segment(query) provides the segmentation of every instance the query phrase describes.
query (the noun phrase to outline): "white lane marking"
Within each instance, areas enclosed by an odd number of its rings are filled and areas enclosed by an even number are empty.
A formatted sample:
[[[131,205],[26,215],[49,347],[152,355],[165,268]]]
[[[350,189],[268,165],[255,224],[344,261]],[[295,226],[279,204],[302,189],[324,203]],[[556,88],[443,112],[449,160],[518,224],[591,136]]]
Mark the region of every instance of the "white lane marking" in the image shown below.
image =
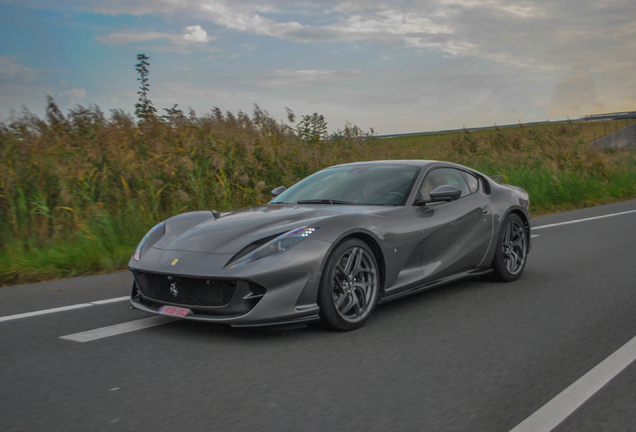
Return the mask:
[[[102,300],[97,301],[88,303],[84,303],[54,308],[36,311],[18,314],[0,317],[0,322],[9,321],[24,318],[48,314],[66,311],[76,309],[88,307],[95,305],[100,305],[112,303],[127,300],[131,297],[127,296],[123,296],[125,297],[120,297]]]
[[[125,301],[130,299],[130,296],[123,296],[121,297],[107,299],[91,302],[90,303],[94,305],[100,305],[112,303],[116,302]]]
[[[63,339],[83,343],[134,331],[165,324],[176,320],[173,318],[162,316],[154,316],[156,317],[147,318],[129,322],[114,325],[83,332],[73,334],[59,337]]]
[[[576,223],[593,220],[616,216],[633,213],[636,213],[636,210],[630,210],[632,211],[627,211],[599,216],[570,221],[545,225],[537,227],[532,227],[532,231],[539,229],[563,225]]]
[[[531,235],[531,238],[539,237],[539,235],[533,234],[535,235]]]
[[[0,317],[0,322],[8,321],[35,316],[66,311],[76,309],[94,306],[88,302],[83,304],[78,304],[61,307],[43,310],[31,312],[12,315]]]
[[[588,399],[592,396],[636,359],[636,336],[558,395],[509,432],[530,432],[543,431],[547,432],[552,430],[570,415]]]

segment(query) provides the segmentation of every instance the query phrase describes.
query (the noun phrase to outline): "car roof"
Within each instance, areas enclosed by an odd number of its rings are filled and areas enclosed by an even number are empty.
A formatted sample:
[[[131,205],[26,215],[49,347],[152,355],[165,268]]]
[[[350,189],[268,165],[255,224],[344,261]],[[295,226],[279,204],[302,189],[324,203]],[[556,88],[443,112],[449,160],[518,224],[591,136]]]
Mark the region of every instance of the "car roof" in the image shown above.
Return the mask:
[[[334,165],[339,167],[342,166],[348,166],[371,165],[407,165],[423,167],[434,163],[438,163],[441,161],[429,160],[377,160],[375,161],[368,161],[354,162],[342,164]]]
[[[394,165],[413,166],[425,168],[431,168],[439,166],[444,166],[475,171],[474,169],[456,163],[434,160],[378,160],[376,161],[364,161],[335,165],[328,168],[338,167],[353,166],[376,165]]]
[[[388,165],[409,166],[421,167],[423,173],[428,173],[431,169],[443,167],[453,168],[468,171],[480,176],[489,181],[489,177],[473,168],[451,162],[432,160],[420,160],[417,159],[413,160],[388,160],[366,161],[348,163],[336,165],[325,168],[326,169],[338,167],[342,167],[351,166],[351,167],[358,166]]]

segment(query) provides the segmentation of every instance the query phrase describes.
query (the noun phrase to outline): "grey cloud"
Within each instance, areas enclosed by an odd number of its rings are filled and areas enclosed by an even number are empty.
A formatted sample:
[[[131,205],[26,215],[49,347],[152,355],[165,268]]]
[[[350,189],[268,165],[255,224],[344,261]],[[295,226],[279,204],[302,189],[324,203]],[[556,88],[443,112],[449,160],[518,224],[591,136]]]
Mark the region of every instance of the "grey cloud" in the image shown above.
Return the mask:
[[[37,71],[21,65],[11,57],[0,56],[0,83],[4,85],[16,85],[20,86],[28,83],[36,77]]]
[[[636,20],[636,11],[631,0],[617,0],[610,2],[586,1],[530,1],[515,3],[499,0],[484,2],[457,0],[434,1],[383,4],[371,2],[359,3],[321,2],[335,21],[323,24],[318,20],[313,24],[300,24],[296,22],[277,22],[275,13],[255,20],[257,8],[248,2],[239,2],[239,6],[225,4],[225,18],[209,15],[217,24],[244,31],[300,42],[347,41],[378,41],[439,51],[449,55],[478,57],[528,68],[540,68],[547,71],[565,71],[578,64],[595,71],[607,71],[636,65],[636,61],[625,54],[636,48],[636,31],[633,24]],[[291,10],[286,1],[270,1],[271,10]],[[227,24],[231,16],[239,17],[243,26]]]
[[[0,99],[2,102],[0,105],[0,122],[3,116],[12,114],[8,107],[16,107],[32,101],[37,98],[38,93],[41,93],[40,89],[33,85],[39,71],[20,65],[14,58],[10,57],[0,56]]]
[[[172,39],[173,35],[151,31],[152,32],[138,33],[111,33],[104,36],[96,36],[95,40],[107,45],[126,45],[137,42],[143,42],[161,39],[165,39],[169,40]]]
[[[518,2],[499,0],[418,0],[375,1],[305,0],[301,3],[290,0],[181,0],[138,1],[108,0],[101,1],[57,0],[53,6],[47,0],[26,0],[37,7],[114,14],[161,14],[210,27],[214,24],[225,29],[302,43],[344,42],[350,46],[365,41],[382,43],[397,65],[401,54],[412,56],[424,51],[423,61],[443,62],[445,70],[436,75],[432,64],[426,77],[397,72],[388,73],[382,82],[372,79],[379,71],[369,72],[359,81],[340,71],[302,75],[292,70],[261,72],[254,78],[235,79],[233,90],[253,89],[254,100],[273,95],[305,100],[336,101],[332,106],[350,109],[398,125],[398,114],[387,118],[385,111],[388,104],[396,112],[412,112],[413,118],[429,116],[424,121],[461,127],[462,119],[478,111],[487,124],[493,117],[497,122],[551,118],[556,119],[593,112],[602,104],[614,111],[613,101],[625,102],[625,95],[636,95],[636,58],[632,54],[636,48],[636,10],[632,0],[533,0]],[[177,50],[181,47],[165,36],[168,44],[160,50]],[[183,97],[198,97],[194,91],[183,93]],[[333,49],[343,51],[349,48],[343,44]],[[215,11],[209,9],[215,4],[222,6]],[[110,43],[118,41],[113,35]],[[332,93],[328,88],[337,87]]]
[[[555,71],[571,70],[575,63],[595,72],[610,71],[620,68],[636,67],[636,59],[625,54],[636,49],[636,10],[632,0],[542,0],[515,2],[500,0],[479,1],[473,0],[407,0],[391,2],[370,0],[363,3],[331,0],[297,2],[288,0],[231,0],[141,0],[132,2],[128,0],[58,0],[54,2],[43,0],[27,0],[15,3],[42,8],[55,8],[68,11],[78,10],[109,14],[173,14],[208,19],[223,27],[299,42],[350,41],[377,41],[433,50],[456,56],[473,56],[517,65]],[[303,23],[288,20],[289,13],[309,17],[309,22]]]
[[[282,89],[304,87],[310,87],[327,83],[332,87],[337,86],[339,82],[345,82],[359,77],[364,74],[359,70],[352,69],[336,70],[331,70],[321,69],[319,70],[279,70],[251,79],[251,84],[261,88]]]
[[[76,104],[85,97],[87,93],[85,89],[78,89],[74,88],[68,91],[59,93],[59,97],[64,99],[72,105]]]
[[[152,31],[148,32],[126,32],[112,33],[102,36],[96,36],[96,40],[101,43],[108,45],[127,45],[135,43],[152,41],[157,40],[166,40],[172,44],[158,47],[150,47],[147,49],[163,52],[176,52],[187,53],[191,52],[193,47],[201,49],[211,49],[206,47],[206,43],[216,39],[207,35],[207,32],[198,25],[194,25],[185,27],[183,34],[164,33],[160,33]]]
[[[297,42],[317,42],[321,41],[326,42],[330,42],[342,40],[343,36],[341,32],[331,29],[317,27],[303,26],[305,27],[290,31],[285,34],[285,38]]]
[[[592,70],[610,70],[625,60],[625,51],[634,48],[633,23],[636,18],[636,7],[628,11],[623,6],[632,3],[625,0],[604,3],[585,1],[570,2],[566,1],[540,2],[531,3],[544,12],[540,16],[529,18],[502,15],[486,8],[458,6],[456,14],[450,18],[456,37],[473,42],[478,47],[476,54],[489,59],[502,54],[505,59],[520,65],[538,67],[548,70],[570,70],[576,63]],[[603,4],[602,8],[596,7],[597,4]]]
[[[138,15],[162,13],[170,13],[183,12],[195,10],[200,10],[201,0],[137,0],[133,1],[127,0],[57,0],[53,1],[47,0],[9,0],[7,2],[39,9],[48,9],[64,11],[83,11],[111,15],[121,15],[125,14]]]
[[[17,58],[0,55],[0,102],[0,121],[3,121],[5,116],[8,120],[14,113],[13,108],[35,103],[44,100],[47,93],[53,93],[52,88],[43,86],[37,81],[43,74],[39,71],[22,65]]]
[[[551,117],[582,116],[586,114],[590,114],[589,110],[598,111],[603,110],[603,104],[600,102],[596,93],[596,84],[593,78],[585,70],[578,68],[570,75],[561,81],[555,86],[550,103],[548,108],[548,112]]]

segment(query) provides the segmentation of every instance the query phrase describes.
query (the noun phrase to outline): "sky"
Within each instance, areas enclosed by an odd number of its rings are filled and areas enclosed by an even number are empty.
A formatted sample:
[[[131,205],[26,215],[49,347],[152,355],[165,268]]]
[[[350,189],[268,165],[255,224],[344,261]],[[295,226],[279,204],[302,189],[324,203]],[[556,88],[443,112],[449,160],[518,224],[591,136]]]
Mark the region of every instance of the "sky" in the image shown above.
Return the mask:
[[[178,108],[206,115],[216,106],[223,111],[251,113],[255,104],[275,118],[287,122],[287,107],[298,117],[315,113],[325,115],[330,132],[343,128],[347,122],[380,134],[404,133],[576,118],[598,113],[636,110],[636,9],[633,0],[538,0],[534,1],[474,0],[377,0],[361,1],[318,0],[0,0],[0,120],[5,121],[25,109],[42,117],[49,94],[64,111],[78,106],[97,106],[106,113],[117,108],[133,114],[138,92],[137,53],[149,56],[149,98],[160,113],[178,103]]]

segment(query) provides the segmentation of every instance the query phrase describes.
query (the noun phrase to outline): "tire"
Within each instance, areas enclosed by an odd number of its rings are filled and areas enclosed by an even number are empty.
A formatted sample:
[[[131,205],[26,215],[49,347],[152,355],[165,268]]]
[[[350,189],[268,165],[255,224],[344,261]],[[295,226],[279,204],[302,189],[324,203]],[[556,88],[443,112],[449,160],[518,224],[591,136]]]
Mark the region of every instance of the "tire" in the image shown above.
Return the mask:
[[[322,322],[330,329],[340,331],[349,331],[362,327],[375,307],[378,299],[379,289],[379,277],[378,266],[374,255],[366,243],[354,238],[343,241],[333,250],[328,259],[322,277],[318,294],[318,302]]]
[[[510,282],[518,279],[524,270],[527,258],[528,248],[528,235],[523,222],[519,216],[515,214],[510,214],[504,219],[499,233],[492,267],[493,271],[492,275],[494,279],[499,281]]]

